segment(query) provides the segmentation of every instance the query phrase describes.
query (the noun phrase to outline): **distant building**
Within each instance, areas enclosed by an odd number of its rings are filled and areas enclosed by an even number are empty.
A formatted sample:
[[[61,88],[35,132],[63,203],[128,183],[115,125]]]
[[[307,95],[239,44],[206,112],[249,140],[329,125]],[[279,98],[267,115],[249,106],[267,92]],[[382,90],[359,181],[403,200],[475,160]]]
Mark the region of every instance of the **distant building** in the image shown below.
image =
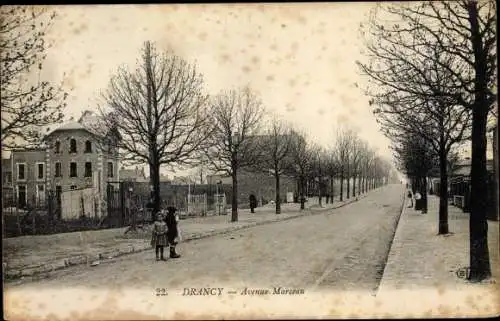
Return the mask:
[[[275,199],[276,195],[275,188],[275,180],[274,176],[267,172],[257,172],[241,170],[238,174],[238,203],[243,207],[248,204],[250,195],[254,195],[257,199],[260,205],[266,204],[270,201]],[[280,175],[280,199],[285,203],[287,199],[287,193],[296,193],[296,182],[294,178],[284,175]],[[226,185],[232,186],[232,177],[224,175],[207,175],[207,183],[215,185],[220,181],[222,185]]]
[[[170,184],[172,183],[172,179],[167,175],[160,174],[159,181],[162,183],[166,183]]]
[[[123,169],[125,168],[120,169],[119,174],[120,181],[137,182],[146,182],[148,181],[145,174],[144,168],[139,169],[138,167],[135,167],[135,169]]]
[[[41,143],[36,147],[13,149],[8,160],[2,160],[2,191],[4,197],[10,185],[20,207],[24,207],[28,203],[34,201],[40,202],[45,200],[46,192],[50,190],[54,191],[60,202],[61,192],[85,188],[95,188],[99,194],[104,198],[106,191],[107,183],[120,181],[118,168],[119,164],[118,151],[115,144],[106,144],[105,142],[120,140],[120,136],[116,131],[110,130],[103,135],[94,130],[99,124],[99,118],[85,111],[79,121],[72,121],[58,127],[43,138]]]
[[[448,196],[451,200],[452,204],[463,209],[464,213],[470,211],[470,198],[471,186],[470,182],[471,164],[471,158],[464,158],[454,168],[453,172],[449,173],[448,184],[449,195]],[[493,159],[489,159],[486,161],[487,175],[487,181],[483,183],[487,184],[488,217],[492,219],[498,219],[495,207],[496,207],[495,198],[495,185],[494,164]],[[432,187],[435,194],[439,196],[440,183],[439,179],[432,179]]]
[[[10,198],[10,202],[14,196],[20,209],[26,207],[28,203],[36,202],[41,203],[45,202],[47,183],[45,153],[45,148],[40,147],[38,148],[33,148],[15,149],[11,151],[11,158],[7,160],[2,160],[2,173],[7,179],[3,185],[3,197]],[[10,192],[4,188],[11,188]],[[10,179],[10,186],[7,185]]]

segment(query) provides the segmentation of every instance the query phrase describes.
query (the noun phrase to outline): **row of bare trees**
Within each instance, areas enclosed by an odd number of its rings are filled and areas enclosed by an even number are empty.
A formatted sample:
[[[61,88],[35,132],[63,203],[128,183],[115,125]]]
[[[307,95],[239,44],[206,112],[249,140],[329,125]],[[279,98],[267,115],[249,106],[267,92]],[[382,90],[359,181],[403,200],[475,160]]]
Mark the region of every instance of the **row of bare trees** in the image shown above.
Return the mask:
[[[108,88],[103,92],[104,104],[99,110],[105,122],[101,129],[115,128],[121,137],[118,144],[123,156],[123,160],[130,163],[145,163],[149,165],[154,214],[159,210],[160,200],[159,168],[166,165],[172,168],[202,165],[214,173],[225,174],[232,177],[232,221],[238,221],[238,175],[241,171],[272,172],[276,182],[276,213],[281,213],[280,178],[283,174],[297,178],[303,208],[308,184],[316,185],[320,200],[325,196],[333,198],[333,192],[326,193],[327,184],[333,189],[334,181],[339,176],[341,184],[340,200],[344,198],[343,182],[352,182],[347,185],[347,198],[358,195],[387,181],[390,166],[379,158],[351,131],[339,131],[337,144],[328,149],[310,143],[302,133],[280,119],[265,120],[265,107],[258,95],[248,87],[223,91],[211,98],[205,93],[203,78],[194,65],[168,52],[158,53],[151,42],[145,42],[141,56],[135,68],[120,68],[112,78]]]
[[[448,234],[448,170],[450,163],[456,156],[456,148],[465,141],[471,143],[472,155],[471,175],[470,256],[470,279],[477,281],[491,277],[487,239],[486,206],[487,202],[486,140],[489,117],[495,120],[491,123],[497,123],[497,115],[494,110],[496,98],[496,5],[494,1],[461,0],[387,4],[381,4],[373,11],[368,25],[361,28],[365,34],[368,62],[359,64],[361,70],[371,81],[366,91],[375,107],[374,112],[386,135],[390,138],[401,169],[412,179],[414,185],[425,198],[427,192],[425,179],[433,169],[437,168],[440,179],[439,234]]]

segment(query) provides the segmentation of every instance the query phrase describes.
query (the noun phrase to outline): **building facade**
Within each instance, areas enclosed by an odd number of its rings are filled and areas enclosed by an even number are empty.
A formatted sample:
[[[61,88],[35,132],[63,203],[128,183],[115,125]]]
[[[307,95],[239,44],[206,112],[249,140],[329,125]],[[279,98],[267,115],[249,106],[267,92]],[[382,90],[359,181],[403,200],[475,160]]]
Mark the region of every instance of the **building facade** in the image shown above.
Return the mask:
[[[264,205],[271,201],[274,201],[276,197],[275,178],[272,174],[265,172],[259,172],[243,171],[243,170],[238,173],[238,205],[243,208],[249,206],[249,199],[250,195],[254,195],[258,202],[259,206]],[[287,193],[297,194],[296,182],[294,178],[284,175],[280,175],[280,199],[284,204],[287,200]],[[217,184],[219,181],[221,185],[232,186],[232,180],[231,176],[213,175],[208,175],[207,180],[208,184]],[[231,196],[232,190],[226,191],[225,192],[227,196],[226,200],[231,203]]]
[[[6,196],[10,187],[18,207],[23,208],[34,202],[38,205],[44,202],[49,191],[53,191],[60,203],[62,193],[68,191],[93,188],[96,195],[105,200],[109,183],[119,183],[119,158],[118,151],[114,144],[105,144],[103,139],[88,126],[89,118],[96,118],[86,113],[79,120],[67,123],[57,128],[43,138],[40,147],[17,149],[11,151],[10,159],[2,161],[2,195]],[[7,183],[10,177],[12,181],[11,186]],[[119,135],[113,138],[119,140]]]
[[[12,182],[10,193],[3,188],[4,196],[11,202],[17,203],[20,208],[24,208],[31,204],[43,205],[46,199],[47,179],[46,166],[44,148],[34,148],[16,149],[11,152],[11,158],[4,163],[9,164],[10,171],[6,169],[6,175]],[[9,171],[10,175],[7,174]]]
[[[46,151],[47,174],[49,187],[57,193],[72,190],[87,188],[95,188],[100,192],[104,191],[106,187],[105,183],[109,181],[119,181],[119,173],[118,169],[119,163],[117,151],[109,150],[101,144],[100,140],[78,122],[72,122],[55,130],[44,139],[48,147]]]

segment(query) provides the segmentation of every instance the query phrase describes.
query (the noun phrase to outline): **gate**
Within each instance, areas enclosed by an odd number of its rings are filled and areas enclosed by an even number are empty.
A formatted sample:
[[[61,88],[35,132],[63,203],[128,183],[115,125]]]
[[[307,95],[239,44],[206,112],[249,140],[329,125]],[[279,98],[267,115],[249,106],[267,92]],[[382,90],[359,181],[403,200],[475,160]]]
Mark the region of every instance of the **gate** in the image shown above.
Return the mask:
[[[144,209],[144,199],[134,191],[134,182],[108,182],[107,187],[107,217],[108,227],[120,227],[129,226],[132,222],[132,216],[136,214],[136,219],[140,222],[148,220],[148,216]]]
[[[125,199],[123,182],[108,182],[107,187],[107,219],[109,227],[123,227],[125,223],[125,210],[124,212]]]

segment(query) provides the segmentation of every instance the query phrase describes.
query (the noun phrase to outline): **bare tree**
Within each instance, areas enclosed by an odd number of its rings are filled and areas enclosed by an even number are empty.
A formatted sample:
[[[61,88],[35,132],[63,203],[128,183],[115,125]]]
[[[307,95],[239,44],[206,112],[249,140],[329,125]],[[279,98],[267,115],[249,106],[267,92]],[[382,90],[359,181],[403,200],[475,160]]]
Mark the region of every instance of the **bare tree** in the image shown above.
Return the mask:
[[[359,175],[361,158],[362,156],[362,142],[356,134],[353,134],[352,139],[351,137],[349,152],[350,150],[350,162],[349,160],[350,168],[350,175],[352,178],[352,196],[355,197],[356,195],[356,180]]]
[[[47,46],[45,40],[45,34],[55,18],[55,12],[49,12],[46,8],[26,6],[0,6],[0,64],[1,120],[2,132],[1,137],[2,147],[14,147],[22,144],[36,142],[41,138],[42,127],[62,121],[67,93],[46,81],[41,81],[39,76],[45,59]]]
[[[350,179],[351,175],[350,171],[351,147],[354,135],[352,131],[348,129],[342,128],[337,131],[335,147],[340,167],[340,201],[343,201],[343,196],[344,188],[343,184],[345,179],[347,179],[347,198],[349,198],[350,186]]]
[[[375,153],[372,149],[368,149],[365,154],[362,161],[364,169],[363,182],[363,191],[366,193],[369,189],[368,182],[369,184],[370,176],[370,172],[375,160]]]
[[[363,192],[364,192],[363,187],[363,179],[365,174],[366,166],[365,168],[366,162],[366,160],[369,156],[369,151],[368,144],[364,141],[360,141],[359,148],[358,146],[359,152],[359,156],[356,165],[355,170],[356,168],[356,173],[355,175],[358,180],[358,188],[357,192],[358,196]]]
[[[231,219],[233,223],[238,220],[238,171],[242,168],[250,168],[262,159],[262,149],[259,143],[258,135],[263,114],[263,105],[256,95],[247,87],[238,91],[234,90],[227,92],[223,92],[218,95],[212,100],[211,108],[211,120],[214,125],[214,132],[210,139],[210,146],[206,150],[206,155],[211,169],[217,172],[224,172],[232,177],[232,215]]]
[[[275,189],[276,197],[275,202],[276,210],[276,214],[281,214],[281,208],[280,183],[280,177],[285,171],[290,159],[290,153],[292,146],[292,132],[291,127],[281,120],[273,119],[268,130],[266,131],[264,149],[266,155],[263,159],[263,165],[265,165],[265,169],[271,169],[275,179]]]
[[[328,174],[330,187],[329,188],[330,203],[334,203],[334,197],[335,191],[334,187],[335,183],[335,180],[338,176],[340,169],[340,162],[338,156],[337,151],[334,146],[333,148],[328,148],[326,158],[326,174]],[[327,201],[328,204],[328,198]]]
[[[137,68],[130,70],[123,67],[112,77],[108,89],[102,94],[106,103],[106,108],[100,107],[101,115],[108,127],[116,126],[122,138],[118,146],[123,152],[123,160],[133,163],[148,163],[150,170],[150,183],[152,187],[153,217],[158,213],[160,202],[160,166],[165,165],[170,166],[196,163],[196,156],[211,133],[206,110],[207,97],[203,92],[203,79],[194,66],[180,58],[169,53],[157,53],[153,44],[149,41],[144,44],[141,58],[138,62]]]
[[[426,178],[435,166],[437,162],[437,155],[428,142],[419,135],[415,134],[411,135],[402,135],[397,142],[394,142],[392,147],[395,152],[396,159],[398,160],[400,168],[410,179],[412,187],[414,192],[417,191],[422,195],[422,211],[425,213],[427,209],[427,198],[426,196],[427,182]]]
[[[298,180],[298,190],[301,211],[305,209],[306,191],[306,186],[307,180],[311,172],[312,166],[311,153],[310,146],[306,139],[306,135],[295,129],[292,132],[292,143],[290,152],[291,160],[287,168],[287,172],[293,175]]]
[[[312,145],[310,148],[311,160],[312,164],[311,171],[312,169],[311,176],[313,182],[314,182],[318,197],[319,202],[319,206],[322,206],[322,199],[325,194],[325,189],[326,185],[325,181],[325,177],[327,174],[327,157],[326,152],[321,146],[317,145]]]

